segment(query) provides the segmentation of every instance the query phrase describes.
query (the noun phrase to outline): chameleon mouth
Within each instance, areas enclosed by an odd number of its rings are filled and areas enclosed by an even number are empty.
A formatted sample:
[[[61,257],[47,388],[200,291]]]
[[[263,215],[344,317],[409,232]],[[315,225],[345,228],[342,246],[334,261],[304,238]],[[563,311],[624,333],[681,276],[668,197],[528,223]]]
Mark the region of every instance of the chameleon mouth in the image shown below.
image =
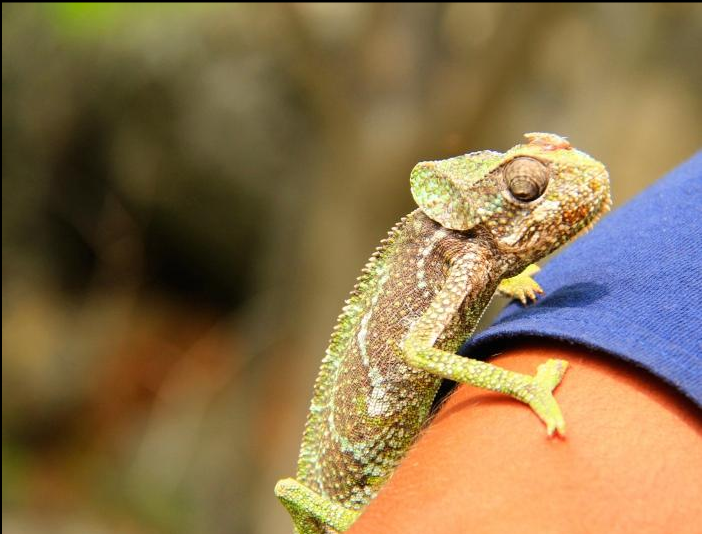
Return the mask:
[[[567,242],[572,242],[583,235],[590,231],[593,227],[606,213],[610,211],[612,204],[608,180],[608,176],[606,171],[597,177],[597,181],[602,184],[603,193],[598,204],[578,222],[574,224],[572,233],[565,239],[559,242],[546,245],[549,249],[551,253]],[[532,236],[532,241],[531,246],[538,246],[537,241]]]

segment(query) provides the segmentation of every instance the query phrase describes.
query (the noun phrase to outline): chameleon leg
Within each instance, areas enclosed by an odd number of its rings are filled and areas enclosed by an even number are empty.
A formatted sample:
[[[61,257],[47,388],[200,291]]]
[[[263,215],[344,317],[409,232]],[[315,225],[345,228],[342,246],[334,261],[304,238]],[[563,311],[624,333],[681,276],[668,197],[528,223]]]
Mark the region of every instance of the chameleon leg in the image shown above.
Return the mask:
[[[288,478],[278,481],[275,487],[275,494],[286,508],[292,517],[297,534],[326,534],[328,528],[341,532],[347,530],[357,518],[359,513],[348,509],[326,498],[294,479]]]
[[[567,362],[562,360],[548,360],[539,366],[535,377],[507,370],[488,363],[459,356],[455,354],[408,340],[405,344],[404,356],[408,364],[444,378],[507,394],[527,404],[546,425],[548,435],[552,436],[555,430],[561,435],[565,435],[565,424],[560,408],[552,394],[553,389],[559,384],[567,368]]]
[[[434,347],[435,343],[455,316],[474,283],[472,276],[474,265],[469,257],[456,259],[451,266],[444,285],[436,295],[424,314],[414,323],[398,352],[407,364],[444,378],[507,394],[529,405],[544,422],[550,436],[556,431],[563,436],[565,432],[565,425],[561,411],[552,394],[553,389],[559,384],[566,370],[567,362],[560,360],[549,360],[539,366],[535,377],[503,369],[488,363],[463,357]]]
[[[519,274],[510,278],[503,279],[498,286],[497,291],[504,296],[520,300],[521,304],[527,304],[527,299],[536,300],[536,293],[542,294],[543,290],[537,282],[531,277],[541,270],[536,264],[530,264]]]

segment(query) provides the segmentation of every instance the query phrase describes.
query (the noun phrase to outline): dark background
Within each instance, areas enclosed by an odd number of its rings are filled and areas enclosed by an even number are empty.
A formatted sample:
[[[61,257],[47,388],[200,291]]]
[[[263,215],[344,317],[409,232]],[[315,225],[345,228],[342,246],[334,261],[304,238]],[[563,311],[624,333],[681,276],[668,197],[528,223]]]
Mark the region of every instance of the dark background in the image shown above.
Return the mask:
[[[3,533],[291,533],[288,517],[271,492],[276,479],[294,474],[297,449],[316,370],[336,315],[360,268],[390,226],[413,207],[407,184],[414,163],[481,149],[507,150],[528,131],[554,131],[609,165],[616,207],[699,148],[702,140],[702,7],[698,4],[592,4],[232,5],[2,4],[3,487]]]

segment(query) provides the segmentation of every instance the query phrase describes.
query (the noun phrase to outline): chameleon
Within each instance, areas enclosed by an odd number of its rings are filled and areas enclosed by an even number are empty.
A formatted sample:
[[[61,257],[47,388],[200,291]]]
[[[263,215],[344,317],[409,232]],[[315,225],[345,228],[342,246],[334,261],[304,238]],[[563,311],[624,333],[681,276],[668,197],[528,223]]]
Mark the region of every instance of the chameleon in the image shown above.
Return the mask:
[[[566,138],[550,133],[527,133],[524,142],[504,152],[484,150],[442,160],[417,163],[410,175],[411,193],[418,207],[395,224],[367,263],[337,321],[319,371],[301,445],[296,477],[279,480],[274,492],[291,515],[297,534],[326,534],[347,531],[390,476],[430,418],[432,406],[442,380],[447,379],[506,394],[528,405],[545,424],[548,436],[565,434],[565,421],[552,392],[564,376],[568,362],[551,359],[538,366],[534,376],[506,370],[486,362],[455,354],[469,336],[496,292],[527,304],[544,291],[532,277],[539,268],[533,263],[587,231],[611,207],[609,175],[604,165],[571,145]]]

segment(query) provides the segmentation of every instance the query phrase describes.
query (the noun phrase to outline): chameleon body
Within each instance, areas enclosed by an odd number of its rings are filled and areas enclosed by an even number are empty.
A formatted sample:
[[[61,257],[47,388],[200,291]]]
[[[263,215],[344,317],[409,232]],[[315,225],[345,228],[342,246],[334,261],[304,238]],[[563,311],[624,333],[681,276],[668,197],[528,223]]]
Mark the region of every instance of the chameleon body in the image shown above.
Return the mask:
[[[552,393],[564,374],[567,362],[549,359],[531,377],[454,354],[471,333],[496,290],[526,302],[542,290],[530,275],[539,270],[533,263],[589,228],[610,206],[608,173],[603,165],[554,134],[526,134],[527,141],[505,152],[481,151],[441,161],[419,163],[411,173],[411,190],[419,208],[400,220],[368,262],[338,320],[318,376],[301,447],[296,478],[278,481],[275,492],[292,516],[298,534],[316,534],[346,531],[398,465],[429,417],[431,406],[443,378],[507,394],[529,405],[546,425],[548,434],[565,432],[564,420]]]

